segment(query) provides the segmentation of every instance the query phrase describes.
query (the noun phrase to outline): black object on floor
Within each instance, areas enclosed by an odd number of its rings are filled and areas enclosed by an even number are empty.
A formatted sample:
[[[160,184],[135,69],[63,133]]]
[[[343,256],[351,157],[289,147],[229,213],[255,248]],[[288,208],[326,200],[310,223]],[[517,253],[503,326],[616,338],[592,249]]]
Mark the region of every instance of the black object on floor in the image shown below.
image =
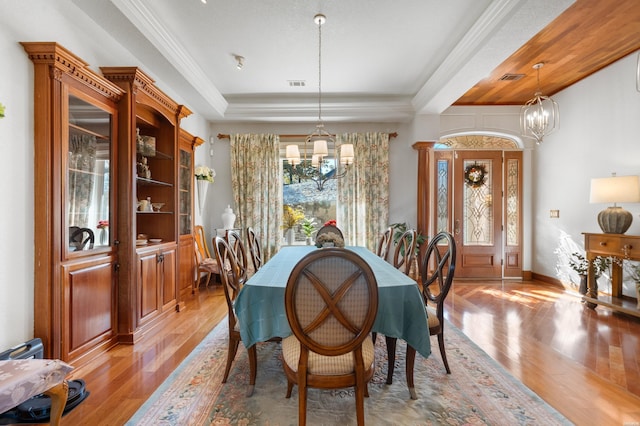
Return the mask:
[[[14,408],[4,413],[0,414],[0,425],[4,425],[18,423],[48,423],[50,419],[51,398],[43,394],[40,394],[31,398]],[[89,396],[90,392],[86,390],[85,382],[81,379],[77,379],[68,381],[69,387],[67,402],[63,413],[63,417],[65,415],[76,407]]]

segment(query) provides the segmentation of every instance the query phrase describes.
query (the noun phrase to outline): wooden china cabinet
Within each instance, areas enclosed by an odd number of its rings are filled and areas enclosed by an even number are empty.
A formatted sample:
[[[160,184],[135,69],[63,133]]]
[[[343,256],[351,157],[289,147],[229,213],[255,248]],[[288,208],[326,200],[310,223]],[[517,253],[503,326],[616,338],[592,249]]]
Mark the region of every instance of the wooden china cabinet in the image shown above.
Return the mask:
[[[118,182],[118,103],[124,93],[119,87],[90,70],[85,62],[55,42],[24,42],[23,46],[34,65],[34,270],[34,334],[43,340],[45,356],[72,362],[107,349],[117,343],[117,278],[118,252],[116,235],[119,228],[117,213],[119,207],[115,189]]]
[[[180,299],[178,266],[180,261],[178,250],[179,239],[180,199],[180,159],[180,120],[191,114],[190,110],[174,101],[156,87],[153,80],[137,67],[101,67],[102,74],[125,91],[123,98],[119,103],[119,141],[118,162],[121,166],[118,175],[118,217],[122,224],[119,235],[119,257],[120,261],[118,303],[118,324],[119,340],[124,343],[134,343],[152,328],[160,324],[179,309]],[[163,203],[158,209],[154,203]]]
[[[165,324],[182,307],[193,278],[193,149],[203,141],[180,130],[180,120],[192,113],[184,106],[176,103],[154,85],[154,81],[136,67],[104,67],[101,75],[89,70],[88,64],[55,42],[23,42],[23,46],[34,65],[34,203],[34,336],[43,339],[46,357],[61,359],[79,366],[118,343],[133,344],[152,328]]]

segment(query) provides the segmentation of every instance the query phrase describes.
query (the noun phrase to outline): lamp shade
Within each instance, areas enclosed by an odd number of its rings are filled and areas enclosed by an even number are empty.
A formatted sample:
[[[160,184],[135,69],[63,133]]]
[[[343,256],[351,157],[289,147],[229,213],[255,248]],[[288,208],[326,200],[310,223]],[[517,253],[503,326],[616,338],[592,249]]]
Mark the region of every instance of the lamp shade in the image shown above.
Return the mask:
[[[594,178],[591,180],[590,203],[615,203],[630,202],[635,203],[640,202],[640,178],[637,176],[615,176],[604,178]]]
[[[322,157],[327,156],[328,156],[328,152],[327,141],[323,139],[321,140],[315,140],[314,143],[313,155],[317,155]]]
[[[615,176],[606,178],[595,178],[591,180],[590,203],[613,203],[613,205],[602,211],[598,215],[598,223],[604,233],[623,234],[627,231],[631,224],[633,219],[631,213],[615,205],[618,202],[631,202],[635,203],[640,202],[640,180],[638,176]]]

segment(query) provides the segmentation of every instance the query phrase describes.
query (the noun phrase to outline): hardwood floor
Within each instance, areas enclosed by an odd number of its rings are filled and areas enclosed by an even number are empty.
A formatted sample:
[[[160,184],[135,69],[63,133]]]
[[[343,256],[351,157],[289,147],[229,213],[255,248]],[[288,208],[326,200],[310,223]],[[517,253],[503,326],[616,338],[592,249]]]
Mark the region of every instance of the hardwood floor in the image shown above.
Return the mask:
[[[593,311],[583,307],[576,295],[565,293],[563,289],[540,282],[482,282],[456,281],[448,298],[446,313],[448,319],[505,368],[577,425],[623,425],[640,424],[640,319],[616,314],[602,307]],[[187,310],[179,313],[169,329],[163,328],[134,346],[119,346],[90,363],[74,371],[73,376],[84,378],[92,395],[63,419],[63,425],[120,425],[125,423],[174,369],[227,313],[221,288],[217,286],[204,288],[187,303]],[[436,348],[432,356],[440,357]],[[456,367],[451,365],[453,375]]]

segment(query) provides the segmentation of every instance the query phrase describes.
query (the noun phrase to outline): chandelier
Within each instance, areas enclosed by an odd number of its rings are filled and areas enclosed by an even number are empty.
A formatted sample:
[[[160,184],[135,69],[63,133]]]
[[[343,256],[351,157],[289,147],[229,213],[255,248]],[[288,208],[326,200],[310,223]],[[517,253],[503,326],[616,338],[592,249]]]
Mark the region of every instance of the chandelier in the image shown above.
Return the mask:
[[[309,179],[315,181],[317,189],[321,191],[328,180],[341,178],[345,176],[349,167],[354,161],[354,148],[352,144],[341,144],[338,149],[334,136],[325,130],[322,120],[322,92],[321,88],[322,78],[321,56],[322,50],[322,25],[327,21],[324,14],[315,14],[314,21],[318,27],[319,42],[318,47],[318,122],[313,132],[306,136],[302,149],[304,154],[301,156],[299,145],[295,144],[287,145],[285,155],[287,161],[295,167],[294,172],[303,179]]]
[[[538,145],[543,141],[543,137],[555,131],[559,126],[559,110],[558,105],[554,100],[547,96],[542,95],[539,76],[540,70],[545,63],[538,63],[532,66],[537,72],[537,90],[532,99],[527,102],[521,109],[520,119],[521,125],[521,131],[523,136],[535,139]]]

